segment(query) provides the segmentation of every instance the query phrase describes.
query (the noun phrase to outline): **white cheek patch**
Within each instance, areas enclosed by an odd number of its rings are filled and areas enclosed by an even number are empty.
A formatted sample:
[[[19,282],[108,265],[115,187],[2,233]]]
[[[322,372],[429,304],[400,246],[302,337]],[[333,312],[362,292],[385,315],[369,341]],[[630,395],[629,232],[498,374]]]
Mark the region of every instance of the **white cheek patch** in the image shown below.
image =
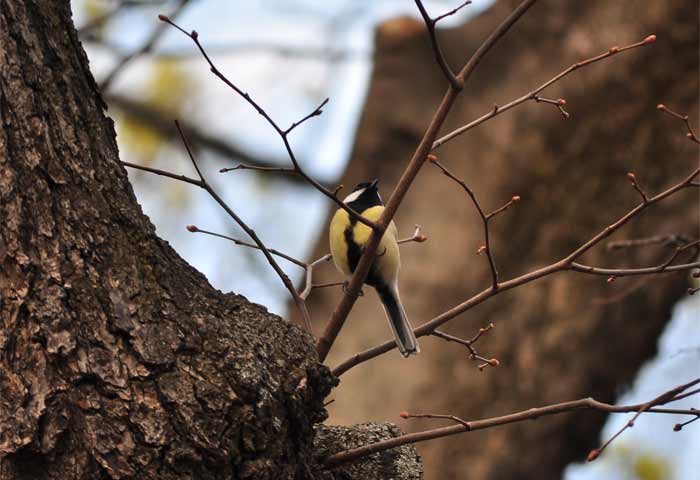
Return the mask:
[[[361,189],[354,192],[353,192],[349,195],[343,200],[343,203],[347,204],[356,200],[365,190],[366,189]]]

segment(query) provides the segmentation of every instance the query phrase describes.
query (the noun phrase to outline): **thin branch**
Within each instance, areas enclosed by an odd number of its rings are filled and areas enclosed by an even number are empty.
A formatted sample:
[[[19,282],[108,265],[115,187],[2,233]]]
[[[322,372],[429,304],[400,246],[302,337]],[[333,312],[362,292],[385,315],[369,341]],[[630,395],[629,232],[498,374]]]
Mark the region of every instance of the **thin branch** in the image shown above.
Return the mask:
[[[537,419],[541,417],[582,410],[592,410],[610,413],[618,413],[637,412],[634,421],[641,412],[651,413],[688,415],[696,417],[700,416],[700,411],[693,409],[671,409],[655,407],[681,399],[680,393],[699,383],[699,378],[688,383],[679,386],[663,394],[648,402],[634,405],[618,406],[600,402],[590,397],[537,408],[532,408],[508,415],[475,421],[466,421],[460,418],[449,415],[421,414],[414,414],[402,412],[401,417],[406,418],[421,417],[449,419],[457,423],[456,425],[408,434],[333,454],[324,460],[325,467],[330,469],[365,457],[369,455],[401,446],[471,431],[486,429],[508,424]]]
[[[643,275],[668,272],[682,271],[700,268],[700,261],[676,265],[671,265],[681,253],[689,249],[700,245],[700,239],[676,248],[673,254],[665,261],[657,266],[651,267],[631,269],[609,269],[590,266],[574,262],[571,263],[570,269],[574,271],[590,274],[612,277],[617,277]]]
[[[639,184],[634,173],[630,172],[627,175],[628,179],[640,196],[642,200],[643,203],[645,203],[649,200],[646,194]]]
[[[632,247],[642,247],[650,245],[675,246],[681,246],[688,243],[688,240],[683,236],[675,234],[669,235],[659,235],[645,238],[631,239],[607,242],[606,249],[610,251],[624,249]]]
[[[238,148],[231,143],[207,132],[186,121],[180,121],[183,130],[187,131],[189,140],[196,146],[205,148],[225,157],[243,162],[250,166],[262,169],[267,168],[275,168],[275,160],[258,157]],[[115,107],[127,115],[133,116],[143,121],[165,138],[169,138],[173,135],[172,124],[170,113],[134,99],[116,94],[104,94],[105,102],[111,107]],[[285,176],[291,181],[304,181],[298,176]]]
[[[575,270],[574,265],[576,260],[587,251],[609,236],[650,206],[690,186],[691,182],[700,174],[700,166],[682,180],[653,197],[649,198],[646,203],[642,202],[612,224],[606,227],[596,235],[565,257],[556,262],[507,281],[500,282],[498,289],[494,290],[491,286],[461,303],[437,316],[414,330],[417,337],[431,334],[437,328],[468,310],[482,303],[501,292],[520,286],[555,273],[570,270]],[[394,341],[388,341],[369,349],[355,354],[342,362],[332,370],[335,375],[339,376],[355,366],[392,350],[396,345]],[[653,267],[651,272],[646,272],[643,274],[657,274],[656,267]],[[668,272],[667,267],[662,273]]]
[[[164,34],[166,29],[164,25],[158,25],[152,32],[149,37],[139,49],[122,57],[113,68],[100,83],[100,91],[107,91],[118,75],[124,70],[127,65],[135,59],[151,51],[156,43]],[[181,0],[171,14],[171,17],[176,18],[188,4],[190,0]]]
[[[362,223],[376,231],[376,224],[362,216],[346,205],[337,197],[336,192],[330,190],[308,175],[299,163],[288,139],[288,134],[299,124],[310,118],[321,114],[321,108],[327,103],[327,99],[310,114],[286,130],[282,129],[272,118],[248,93],[243,91],[219,70],[213,62],[199,41],[199,35],[197,31],[187,32],[166,15],[158,15],[159,19],[177,29],[192,40],[209,66],[212,73],[256,110],[276,132],[280,136],[293,167],[293,174],[299,176],[355,218]]]
[[[689,116],[687,115],[680,114],[670,109],[663,104],[658,104],[657,109],[668,115],[669,115],[684,122],[686,127],[687,131],[686,137],[695,143],[700,144],[700,139],[697,137],[692,128],[689,121]]]
[[[477,251],[478,254],[486,254],[489,264],[492,280],[491,288],[496,291],[499,287],[499,277],[490,243],[489,224],[490,219],[509,208],[512,205],[520,200],[520,196],[514,196],[504,205],[488,214],[485,214],[474,193],[464,180],[457,177],[443,165],[439,162],[436,156],[431,154],[427,157],[431,163],[440,169],[443,174],[462,187],[471,199],[483,223],[484,239],[484,244]]]
[[[502,113],[528,101],[536,101],[537,94],[568,75],[578,69],[608,58],[621,52],[653,43],[656,39],[656,35],[650,35],[642,41],[622,47],[612,47],[607,52],[574,64],[553,77],[535,89],[516,99],[502,106],[496,106],[487,113],[467,124],[441,137],[434,142],[431,149],[434,150],[445,144],[445,143],[469,130]]]
[[[432,335],[447,341],[459,343],[467,348],[470,360],[483,362],[476,367],[481,371],[488,366],[495,367],[500,366],[500,361],[495,358],[487,358],[479,355],[473,345],[486,333],[496,327],[492,322],[488,326],[480,328],[476,335],[467,341],[463,339],[446,333],[436,329],[432,333]]]
[[[436,61],[440,67],[444,75],[450,84],[451,88],[456,91],[460,91],[464,85],[464,81],[457,78],[446,60],[437,37],[436,24],[441,20],[456,13],[461,9],[472,2],[468,0],[464,2],[456,8],[444,14],[439,16],[434,19],[430,17],[421,0],[415,0],[415,3],[425,23],[429,34],[431,44]]]
[[[396,213],[402,201],[426,160],[432,145],[459,93],[450,86],[444,96],[411,159],[389,199],[365,247],[359,262],[340,302],[335,309],[316,345],[320,361],[324,361],[343,326],[356,300],[373,263],[381,237]],[[524,0],[489,36],[475,52],[457,76],[462,83],[466,82],[483,58],[506,32],[535,4],[537,0]]]
[[[201,229],[194,225],[187,225],[186,230],[192,233],[201,233],[212,236],[228,240],[232,242],[236,245],[261,250],[258,245],[240,240],[226,235],[202,229]],[[272,254],[280,257],[302,268],[306,268],[307,264],[304,262],[288,255],[275,249],[269,248],[268,251]]]
[[[300,294],[301,298],[306,299],[314,288],[319,288],[313,284],[313,274],[314,268],[320,264],[328,261],[332,259],[332,254],[327,254],[322,257],[306,265],[305,270],[305,286],[303,290]]]

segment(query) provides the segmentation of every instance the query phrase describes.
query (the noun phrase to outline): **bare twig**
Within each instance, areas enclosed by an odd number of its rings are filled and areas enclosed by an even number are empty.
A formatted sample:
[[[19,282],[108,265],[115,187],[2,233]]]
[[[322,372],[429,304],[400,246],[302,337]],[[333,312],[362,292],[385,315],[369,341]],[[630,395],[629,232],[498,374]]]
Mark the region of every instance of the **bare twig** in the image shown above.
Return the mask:
[[[700,416],[700,411],[693,409],[670,409],[657,407],[684,398],[680,393],[699,383],[699,378],[688,383],[679,386],[648,402],[634,405],[618,406],[600,402],[591,397],[537,408],[532,408],[504,416],[474,421],[467,421],[451,415],[417,414],[402,412],[401,417],[406,418],[418,418],[422,417],[448,419],[457,423],[457,425],[403,435],[371,444],[333,454],[326,458],[324,462],[326,468],[333,468],[359,459],[375,453],[406,445],[471,431],[486,429],[508,424],[537,419],[546,416],[581,410],[592,410],[610,413],[616,413],[637,412],[632,422],[643,412],[650,413],[688,415],[696,417]],[[680,430],[674,426],[674,430]]]
[[[306,265],[305,270],[305,278],[306,280],[305,287],[300,294],[301,298],[306,299],[311,292],[314,287],[313,282],[313,272],[315,267],[320,264],[328,261],[332,259],[332,254],[327,254],[322,257]]]
[[[432,47],[436,61],[440,67],[444,75],[450,84],[451,88],[458,92],[464,87],[464,81],[457,78],[447,62],[441,48],[437,37],[436,26],[439,21],[458,12],[462,8],[470,4],[470,0],[465,1],[459,6],[446,13],[435,18],[431,18],[424,6],[422,0],[415,0],[415,3],[425,23],[429,34]]]
[[[476,335],[468,340],[463,339],[446,333],[436,329],[432,333],[432,335],[447,341],[459,343],[467,348],[470,360],[483,362],[476,367],[481,371],[488,366],[495,367],[500,365],[500,361],[495,358],[487,358],[479,355],[473,345],[487,332],[494,328],[494,324],[490,323],[488,326],[480,328]]]
[[[609,251],[624,249],[632,247],[642,247],[650,245],[660,245],[665,246],[669,245],[674,246],[681,246],[689,242],[684,236],[675,234],[669,235],[660,235],[644,238],[613,241],[607,243],[606,247]]]
[[[642,413],[649,411],[656,406],[679,400],[688,396],[680,394],[692,386],[700,383],[700,379],[696,379],[686,384],[678,386],[643,404],[639,408],[633,418],[628,421],[599,448],[591,450],[587,457],[587,461],[593,461],[620,435],[626,430],[633,427],[636,421]],[[687,413],[692,415],[695,409],[691,409],[691,412]],[[686,393],[695,394],[698,390]],[[695,414],[697,419],[700,413]],[[676,431],[677,423],[674,429]]]
[[[275,161],[271,159],[261,158],[238,148],[233,144],[207,132],[186,121],[180,121],[181,127],[188,132],[188,137],[194,146],[208,149],[228,158],[243,162],[250,166],[265,168],[270,167],[274,168]],[[127,115],[135,117],[147,123],[149,127],[156,131],[165,138],[169,138],[173,135],[171,115],[169,112],[128,97],[113,93],[104,94],[105,102],[111,107],[115,107]],[[292,181],[304,181],[298,176],[285,176]]]
[[[499,287],[499,277],[490,243],[489,226],[490,219],[509,208],[512,205],[520,200],[520,196],[513,196],[506,204],[490,213],[485,214],[474,193],[464,180],[460,179],[439,162],[436,156],[431,154],[427,157],[431,163],[440,169],[443,174],[462,187],[471,199],[483,223],[484,239],[484,244],[477,251],[478,254],[486,254],[489,264],[492,280],[491,288],[496,291]]]
[[[686,127],[687,131],[686,137],[695,143],[700,144],[700,139],[696,135],[693,130],[689,122],[689,116],[687,115],[680,114],[670,109],[663,104],[658,104],[656,108],[664,113],[669,115],[684,122]]]
[[[321,114],[321,108],[327,103],[327,99],[310,114],[286,129],[281,128],[263,108],[249,94],[245,92],[225,76],[215,65],[199,41],[199,35],[196,31],[188,32],[175,23],[172,19],[164,15],[159,15],[159,19],[177,29],[192,40],[209,66],[211,72],[232,90],[241,97],[260,114],[279,136],[283,143],[293,167],[287,172],[299,176],[359,221],[373,229],[377,228],[375,223],[363,217],[343,203],[334,192],[325,187],[306,173],[299,163],[289,141],[289,135],[297,126],[310,118]]]
[[[645,203],[649,200],[648,199],[646,194],[639,184],[634,173],[630,172],[627,175],[628,179],[635,189],[639,194],[643,202]]]
[[[202,229],[201,229],[194,225],[187,225],[186,230],[192,233],[200,233],[228,240],[232,242],[236,245],[247,247],[260,250],[258,245],[240,240],[226,235]],[[304,262],[288,255],[275,249],[269,248],[268,251],[272,254],[280,257],[294,264],[303,268],[306,268],[307,264]]]
[[[656,35],[650,35],[642,41],[622,47],[612,47],[607,52],[574,64],[553,77],[535,89],[516,99],[502,106],[497,105],[487,113],[467,124],[441,137],[434,142],[431,149],[434,150],[445,144],[445,143],[469,130],[502,113],[528,101],[537,101],[538,93],[560,80],[574,71],[612,56],[621,52],[653,43],[656,39]]]

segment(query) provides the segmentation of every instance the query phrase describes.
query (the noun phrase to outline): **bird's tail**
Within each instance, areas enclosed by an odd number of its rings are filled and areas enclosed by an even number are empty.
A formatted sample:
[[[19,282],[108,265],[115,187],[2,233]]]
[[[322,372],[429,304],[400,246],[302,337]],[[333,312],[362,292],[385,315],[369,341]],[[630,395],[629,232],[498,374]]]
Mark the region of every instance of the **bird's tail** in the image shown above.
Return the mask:
[[[375,287],[389,321],[390,325],[395,337],[396,343],[401,354],[405,357],[420,352],[418,343],[400,300],[396,284],[392,285],[381,285]]]

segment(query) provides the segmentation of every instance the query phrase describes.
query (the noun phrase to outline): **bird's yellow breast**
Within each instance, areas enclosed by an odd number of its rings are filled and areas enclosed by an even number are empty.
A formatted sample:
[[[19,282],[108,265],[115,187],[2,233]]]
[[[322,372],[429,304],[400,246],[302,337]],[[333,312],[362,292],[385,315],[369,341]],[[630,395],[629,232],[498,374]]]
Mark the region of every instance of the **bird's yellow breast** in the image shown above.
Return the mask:
[[[344,209],[338,209],[331,221],[329,235],[331,253],[336,267],[347,276],[353,275],[348,260],[348,242],[345,231],[351,231],[350,239],[363,249],[371,235],[372,229],[360,222],[352,223],[349,215]],[[396,228],[393,221],[383,236],[377,251],[374,267],[386,279],[397,278],[400,262]],[[377,221],[384,210],[384,206],[373,206],[360,213],[366,218],[373,221]]]

